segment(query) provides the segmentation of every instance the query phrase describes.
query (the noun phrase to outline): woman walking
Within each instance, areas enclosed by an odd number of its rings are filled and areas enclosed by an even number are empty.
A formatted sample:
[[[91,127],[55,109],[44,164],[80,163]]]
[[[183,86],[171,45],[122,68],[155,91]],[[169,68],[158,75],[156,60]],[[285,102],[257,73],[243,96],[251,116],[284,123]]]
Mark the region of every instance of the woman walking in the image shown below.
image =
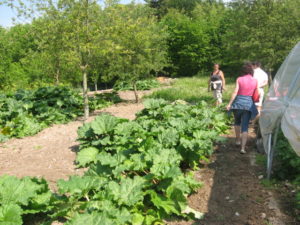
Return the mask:
[[[213,90],[214,97],[216,100],[216,105],[220,105],[222,102],[222,93],[224,89],[225,91],[225,81],[224,74],[219,68],[219,64],[214,64],[214,69],[210,76],[210,78],[208,82],[208,92],[210,89]]]
[[[257,116],[258,112],[256,108],[255,104],[252,99],[254,92],[258,87],[258,82],[253,76],[254,71],[251,63],[245,63],[242,68],[241,76],[237,78],[236,82],[236,86],[229,103],[226,108],[231,111],[233,111],[235,122],[236,145],[241,145],[241,153],[244,154],[246,153],[245,148],[247,142],[249,121],[253,119]]]

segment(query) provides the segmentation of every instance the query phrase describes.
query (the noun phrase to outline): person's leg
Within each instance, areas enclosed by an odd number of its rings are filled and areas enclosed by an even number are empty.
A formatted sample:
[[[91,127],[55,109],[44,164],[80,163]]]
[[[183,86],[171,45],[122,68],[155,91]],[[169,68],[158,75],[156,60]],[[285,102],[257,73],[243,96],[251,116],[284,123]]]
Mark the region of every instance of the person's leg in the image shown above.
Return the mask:
[[[222,104],[222,91],[221,90],[217,90],[217,99],[218,105]]]
[[[218,101],[217,90],[213,90],[213,96],[216,100],[216,101],[215,105],[218,106]]]
[[[234,128],[235,128],[236,139],[235,143],[237,144],[235,145],[240,145],[241,143],[241,127],[240,126],[236,126],[235,124]]]
[[[245,148],[247,142],[248,132],[242,132],[242,133],[241,137],[242,136],[241,140],[242,138],[241,145],[241,153],[244,153],[242,154],[246,153]]]
[[[245,148],[247,142],[248,134],[248,129],[249,123],[251,116],[251,112],[249,111],[244,110],[241,117],[242,117],[241,120],[241,130],[242,134],[241,149],[241,153],[246,153]]]
[[[241,144],[241,135],[240,137],[241,131],[241,119],[242,113],[241,115],[241,110],[235,110],[233,111],[234,117],[234,121],[235,119],[234,125],[236,137],[236,144],[239,145]]]

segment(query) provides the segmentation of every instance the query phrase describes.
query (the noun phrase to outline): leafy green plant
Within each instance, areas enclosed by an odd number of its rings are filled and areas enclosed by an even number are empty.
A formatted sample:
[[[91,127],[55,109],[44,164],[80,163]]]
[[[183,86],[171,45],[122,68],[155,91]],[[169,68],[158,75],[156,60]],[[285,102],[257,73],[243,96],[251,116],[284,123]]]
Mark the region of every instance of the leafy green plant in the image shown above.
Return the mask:
[[[203,102],[197,105],[186,105],[179,103],[170,104],[164,100],[156,100],[150,99],[145,102],[145,109],[137,114],[137,119],[133,121],[117,118],[107,114],[103,114],[97,117],[93,122],[84,124],[78,131],[78,139],[80,143],[80,150],[76,160],[79,167],[88,167],[87,171],[82,177],[78,176],[72,177],[67,181],[58,181],[59,192],[62,196],[64,207],[59,210],[59,215],[69,219],[68,224],[79,224],[83,221],[90,221],[94,224],[101,220],[111,224],[163,224],[163,220],[172,216],[177,216],[185,218],[201,218],[202,214],[188,207],[186,197],[202,185],[194,179],[192,172],[186,172],[187,169],[192,169],[198,166],[201,159],[207,160],[213,150],[212,145],[214,140],[228,128],[223,114],[216,109],[212,110]]]
[[[278,140],[276,150],[276,163],[275,174],[281,179],[289,179],[294,181],[300,184],[300,158],[295,152],[284,136],[282,132],[279,133]]]
[[[113,92],[109,93],[105,93],[97,94],[93,96],[89,97],[89,102],[91,111],[92,110],[101,109],[109,106],[116,103],[120,103],[122,100],[116,92]]]
[[[175,101],[180,99],[193,104],[196,104],[202,101],[205,101],[209,103],[215,103],[213,93],[207,91],[207,88],[209,73],[202,73],[201,75],[187,78],[177,78],[170,88],[160,89],[145,97],[148,98],[155,98],[159,99],[160,98],[164,99],[168,101]],[[225,73],[226,81],[226,91],[223,92],[223,98],[224,102],[229,101],[233,90],[235,86],[235,82],[232,78],[226,77]]]
[[[282,131],[280,131],[276,148],[275,163],[275,169],[274,173],[278,179],[283,180],[288,180],[292,182],[295,187],[297,191],[296,195],[295,200],[296,207],[299,211],[300,208],[300,189],[299,191],[300,183],[300,158],[295,152],[284,135]],[[299,212],[298,210],[298,219],[300,220],[299,216]]]
[[[44,128],[54,124],[68,122],[83,114],[83,100],[81,95],[68,87],[58,86],[53,87],[46,87],[40,88],[34,91],[20,90],[13,94],[2,95],[0,99],[0,140],[4,141],[11,137],[22,137],[35,134]],[[113,92],[114,93],[107,93],[99,94],[90,97],[89,105],[92,110],[100,109],[121,101],[117,94]]]
[[[132,121],[115,117],[108,114],[102,114],[89,123],[84,124],[78,131],[78,139],[80,143],[80,149],[76,160],[78,167],[86,167],[86,171],[83,176],[72,176],[67,180],[61,180],[57,181],[58,193],[51,193],[45,180],[27,177],[20,179],[10,176],[0,177],[0,223],[18,225],[30,215],[41,214],[46,217],[43,221],[47,223],[60,218],[66,218],[66,224],[109,224],[120,225],[127,224],[142,225],[163,224],[165,219],[173,217],[201,219],[203,214],[189,207],[187,201],[187,196],[200,187],[201,183],[195,180],[192,170],[198,166],[201,160],[207,160],[213,151],[212,145],[227,128],[224,114],[217,109],[208,108],[205,102],[195,105],[189,105],[182,102],[169,103],[161,99],[150,99],[145,102],[145,109],[138,113],[136,119]],[[29,98],[32,94],[25,93],[19,95],[19,99]]]
[[[52,209],[51,203],[52,199],[52,194],[49,189],[47,182],[43,179],[25,177],[21,179],[11,176],[4,175],[0,177],[0,224],[4,224],[19,225],[23,224],[23,217],[30,214],[46,213]]]
[[[160,83],[156,80],[152,80],[154,79],[150,80],[140,80],[136,82],[136,86],[137,90],[149,90],[151,89],[160,87]],[[113,89],[117,91],[134,90],[133,85],[128,82],[123,81],[119,81],[114,85]]]

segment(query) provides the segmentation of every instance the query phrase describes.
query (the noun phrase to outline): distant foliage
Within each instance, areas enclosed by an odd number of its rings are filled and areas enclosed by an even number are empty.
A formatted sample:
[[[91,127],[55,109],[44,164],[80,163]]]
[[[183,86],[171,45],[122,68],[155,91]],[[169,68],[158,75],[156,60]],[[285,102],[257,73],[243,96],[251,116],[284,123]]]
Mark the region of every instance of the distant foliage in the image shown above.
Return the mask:
[[[272,0],[237,0],[229,3],[230,9],[225,11],[226,15],[224,19],[226,24],[226,31],[223,37],[224,63],[228,66],[234,68],[244,60],[260,60],[265,69],[271,69],[276,70],[281,64],[289,52],[300,39],[300,22],[299,18],[300,12],[299,4],[297,0],[288,0],[284,1]]]
[[[180,13],[176,11],[171,11],[162,21],[167,25],[170,36],[168,40],[168,45],[169,55],[172,62],[171,68],[169,68],[169,72],[174,76],[192,76],[197,74],[201,68],[202,65],[206,64],[210,61],[207,56],[209,43],[209,35],[205,31],[205,24],[202,22],[193,20],[188,16]]]
[[[213,63],[220,63],[227,75],[236,75],[241,64],[247,60],[261,61],[265,70],[273,69],[274,73],[290,50],[300,39],[300,11],[298,0],[237,0],[228,2],[204,0],[146,0],[147,4],[134,4],[122,5],[115,1],[106,1],[105,7],[100,7],[95,0],[86,2],[82,0],[78,1],[59,1],[29,0],[36,4],[36,10],[43,16],[36,19],[30,24],[20,24],[8,29],[0,28],[0,89],[9,91],[18,89],[22,87],[31,88],[37,88],[50,84],[65,84],[76,87],[82,86],[81,70],[87,73],[89,85],[97,87],[104,83],[109,83],[121,80],[130,82],[151,77],[158,73],[175,76],[192,76],[204,72],[210,71]]]
[[[76,118],[77,117],[82,115],[83,111],[83,105],[82,96],[78,93],[69,88],[61,86],[56,86],[54,87],[48,87],[40,88],[34,91],[24,90],[19,90],[13,94],[2,95],[0,99],[0,141],[4,141],[11,137],[22,137],[36,134],[37,133],[44,128],[56,123],[65,123]],[[110,93],[108,94],[99,94],[93,97],[90,97],[90,106],[92,110],[99,109],[121,100],[116,95],[116,93]]]
[[[160,87],[160,83],[156,80],[140,80],[136,82],[137,91],[138,90],[149,90],[151,89]],[[133,90],[133,85],[128,82],[122,81],[120,81],[116,83],[113,88],[114,90],[118,91]]]

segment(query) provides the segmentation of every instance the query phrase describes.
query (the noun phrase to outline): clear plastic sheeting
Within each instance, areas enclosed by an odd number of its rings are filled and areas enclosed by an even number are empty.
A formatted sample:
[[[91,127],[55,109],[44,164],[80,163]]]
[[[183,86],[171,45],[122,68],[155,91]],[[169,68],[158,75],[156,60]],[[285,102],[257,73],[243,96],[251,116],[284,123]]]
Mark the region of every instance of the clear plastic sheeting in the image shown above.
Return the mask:
[[[293,49],[282,64],[271,84],[269,91],[263,104],[262,110],[259,122],[264,144],[264,148],[267,154],[270,152],[270,139],[275,132],[276,134],[276,128],[280,126],[285,136],[299,157],[300,155],[300,41]],[[276,138],[272,141],[276,143]]]

